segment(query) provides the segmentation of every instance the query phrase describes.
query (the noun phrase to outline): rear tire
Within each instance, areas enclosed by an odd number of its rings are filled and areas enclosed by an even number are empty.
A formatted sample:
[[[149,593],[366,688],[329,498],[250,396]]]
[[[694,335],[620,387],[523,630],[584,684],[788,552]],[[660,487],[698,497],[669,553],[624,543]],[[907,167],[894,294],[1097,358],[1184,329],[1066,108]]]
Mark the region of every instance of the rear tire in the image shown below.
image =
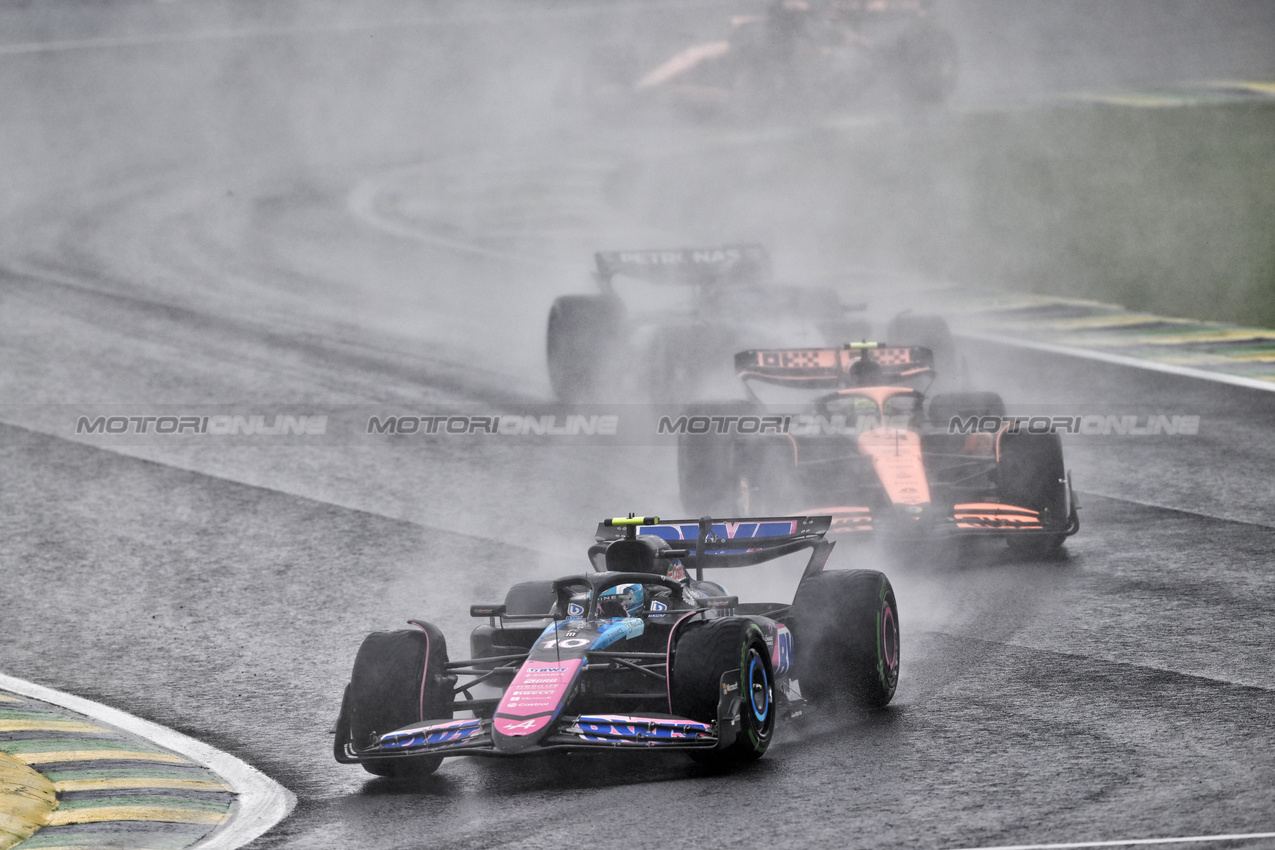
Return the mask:
[[[826,344],[838,348],[845,344],[860,341],[865,341],[872,335],[870,322],[861,318],[846,319],[846,309],[837,292],[827,286],[798,290],[796,294],[796,306],[798,314],[816,327]]]
[[[866,341],[872,338],[873,334],[871,323],[863,320],[832,319],[816,322],[816,325],[826,345],[839,348],[848,343]]]
[[[1003,502],[1039,512],[1043,526],[1066,529],[1072,521],[1060,436],[1056,434],[1006,434],[1000,435],[997,476],[999,494]],[[1068,536],[1064,530],[1051,534],[1007,536],[1008,546],[1017,554],[1031,558],[1045,558],[1056,554]]]
[[[684,510],[694,516],[727,516],[737,514],[740,480],[736,466],[734,440],[730,434],[718,434],[711,432],[703,434],[682,433],[678,435],[678,476],[680,501]],[[687,417],[704,416],[737,416],[752,411],[752,406],[745,402],[727,402],[692,405],[683,412]]]
[[[338,723],[337,746],[343,746],[346,740],[357,746],[366,746],[375,734],[383,734],[415,722],[452,718],[452,677],[446,674],[447,652],[444,637],[435,626],[425,623],[424,628],[373,633],[365,638],[357,654]],[[359,763],[370,773],[380,776],[401,778],[427,775],[434,772],[441,762],[442,756],[428,755],[409,758],[365,760]]]
[[[740,726],[732,743],[714,750],[692,752],[692,758],[703,763],[721,766],[739,764],[758,759],[765,753],[773,737],[775,722],[774,676],[769,653],[761,630],[753,621],[728,617],[690,625],[677,642],[670,677],[670,707],[674,714],[705,723],[718,721],[719,706],[723,693],[723,674],[739,670]]]
[[[646,396],[656,404],[677,404],[684,403],[695,396],[702,369],[700,354],[696,344],[703,343],[702,339],[688,338],[683,329],[656,329],[647,353]]]
[[[945,319],[935,314],[915,313],[906,311],[895,316],[887,326],[886,342],[890,345],[907,346],[919,346],[927,348],[932,352],[934,359],[934,367],[941,377],[956,368],[956,353],[955,344],[949,327]]]
[[[804,494],[797,475],[795,448],[793,442],[784,436],[767,435],[747,438],[737,446],[734,458],[734,470],[736,477],[734,514],[740,516],[777,516],[801,510]]]
[[[603,389],[617,362],[621,348],[620,340],[624,313],[621,302],[616,298],[603,296],[570,295],[556,298],[549,314],[546,339],[546,350],[549,375],[555,396],[562,402],[572,403],[595,399]]]
[[[874,570],[827,571],[802,579],[793,601],[790,628],[794,638],[795,674],[804,698],[816,705],[853,705],[874,709],[888,705],[896,690],[899,671],[899,617],[892,587],[886,576]]]

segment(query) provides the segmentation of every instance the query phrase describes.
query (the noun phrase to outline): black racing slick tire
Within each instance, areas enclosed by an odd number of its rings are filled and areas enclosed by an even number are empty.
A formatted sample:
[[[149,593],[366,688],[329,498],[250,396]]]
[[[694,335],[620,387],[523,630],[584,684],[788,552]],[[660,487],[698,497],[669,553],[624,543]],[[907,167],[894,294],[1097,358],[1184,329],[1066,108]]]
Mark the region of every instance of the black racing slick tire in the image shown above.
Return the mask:
[[[836,291],[830,288],[820,287],[797,291],[797,310],[799,315],[814,324],[827,345],[840,348],[844,344],[868,340],[872,335],[872,324],[863,318],[846,319],[846,309]]]
[[[446,673],[447,651],[443,634],[431,624],[423,623],[421,628],[372,633],[365,638],[357,654],[338,723],[337,746],[341,748],[347,740],[357,748],[368,746],[375,734],[382,734],[422,720],[450,719],[452,715],[452,687],[454,678]],[[360,762],[368,772],[380,776],[403,778],[426,775],[434,772],[441,762],[441,756],[426,755],[408,758],[384,759],[367,759]]]
[[[546,352],[550,380],[556,399],[569,403],[594,400],[605,391],[605,383],[619,362],[624,311],[621,302],[612,296],[570,295],[557,298],[552,305],[547,325]]]
[[[1031,558],[1046,558],[1057,554],[1066,539],[1073,520],[1060,436],[1053,433],[1004,433],[999,436],[997,470],[998,492],[1002,501],[1008,504],[1037,511],[1046,529],[1052,529],[1053,533],[1007,536],[1009,547],[1017,554]]]
[[[704,723],[718,722],[722,700],[731,698],[738,687],[739,705],[739,725],[732,740],[716,749],[691,752],[694,760],[717,766],[728,766],[756,760],[766,752],[774,735],[776,713],[773,670],[762,630],[750,620],[739,618],[722,618],[689,625],[676,643],[670,677],[670,708],[674,714]],[[723,675],[736,673],[738,680],[724,681]]]
[[[557,601],[557,595],[553,588],[553,582],[541,580],[517,583],[508,590],[505,599],[505,613],[509,615],[537,615],[547,617],[551,616],[552,610]]]
[[[678,472],[679,494],[683,509],[691,515],[729,516],[737,514],[740,491],[740,474],[736,467],[733,435],[729,433],[718,434],[712,426],[707,433],[692,433],[686,431],[678,435]],[[746,402],[698,403],[682,411],[688,421],[703,420],[711,421],[713,417],[737,416],[753,411],[753,407]]]
[[[988,417],[1005,417],[1005,406],[1002,398],[998,393],[987,391],[940,393],[930,398],[928,406],[928,418],[933,425],[946,429],[953,419],[967,420],[971,417],[977,418]]]
[[[885,575],[874,570],[826,571],[803,579],[796,593],[790,615],[794,644],[795,674],[803,697],[816,706],[878,708],[887,705],[895,694],[899,673],[900,647],[898,610],[891,584]]]
[[[941,378],[956,367],[956,348],[950,329],[945,319],[938,315],[905,311],[895,316],[888,324],[886,340],[889,345],[908,346],[921,346],[929,349],[933,355],[935,369]]]

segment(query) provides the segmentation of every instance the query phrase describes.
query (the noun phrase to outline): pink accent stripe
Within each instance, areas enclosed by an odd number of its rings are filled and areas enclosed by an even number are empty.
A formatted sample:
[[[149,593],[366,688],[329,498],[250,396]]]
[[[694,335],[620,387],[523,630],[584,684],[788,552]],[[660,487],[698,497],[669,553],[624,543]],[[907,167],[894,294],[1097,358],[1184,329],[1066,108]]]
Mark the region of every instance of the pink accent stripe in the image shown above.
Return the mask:
[[[411,624],[417,626],[426,636],[426,657],[424,666],[422,670],[420,689],[418,699],[418,721],[422,721],[425,719],[423,710],[425,683],[426,678],[425,673],[428,672],[428,663],[430,655],[430,637],[428,631],[419,623],[411,620]]]
[[[673,713],[671,698],[671,683],[672,665],[671,661],[673,641],[679,627],[688,618],[696,615],[699,611],[692,611],[679,618],[671,629],[666,650],[666,692],[668,696],[669,714]]]

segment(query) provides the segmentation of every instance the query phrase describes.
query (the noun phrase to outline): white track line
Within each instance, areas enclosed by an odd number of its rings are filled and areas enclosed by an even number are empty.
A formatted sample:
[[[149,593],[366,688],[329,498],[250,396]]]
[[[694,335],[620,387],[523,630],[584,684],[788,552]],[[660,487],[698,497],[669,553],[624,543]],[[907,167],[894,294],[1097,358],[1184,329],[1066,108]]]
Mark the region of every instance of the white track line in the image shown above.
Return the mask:
[[[1224,516],[1206,512],[1193,508],[1186,508],[1152,501],[1127,495],[1119,495],[1092,489],[1087,486],[1078,494],[1086,498],[1091,496],[1143,506],[1159,510],[1169,511],[1229,523],[1237,523],[1254,527],[1275,530],[1275,522]]]
[[[0,689],[66,708],[157,744],[207,767],[227,782],[237,795],[230,819],[192,847],[196,850],[233,850],[259,837],[289,814],[297,800],[290,791],[243,761],[186,735],[113,708],[0,673]]]
[[[1275,838],[1275,831],[1264,833],[1228,834],[1200,836],[1117,840],[1044,844],[1001,845],[973,848],[962,848],[962,850],[1073,850],[1073,848],[1092,848],[1160,845],[1194,843],[1207,843],[1229,841],[1243,841]]]
[[[1065,356],[1081,358],[1118,365],[1149,370],[1182,377],[1187,377],[1275,393],[1275,382],[1191,367],[1168,364],[1136,357],[1033,341],[995,334],[971,332],[956,332],[955,336],[981,341],[1001,344]]]

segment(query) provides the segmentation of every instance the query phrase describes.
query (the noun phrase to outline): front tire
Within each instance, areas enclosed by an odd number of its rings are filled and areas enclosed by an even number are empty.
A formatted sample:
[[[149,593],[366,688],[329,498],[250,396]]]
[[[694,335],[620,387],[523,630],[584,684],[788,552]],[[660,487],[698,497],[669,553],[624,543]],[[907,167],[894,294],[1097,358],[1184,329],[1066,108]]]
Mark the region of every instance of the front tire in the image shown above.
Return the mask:
[[[346,690],[337,731],[337,746],[342,748],[347,741],[358,747],[369,744],[374,735],[386,733],[415,722],[452,718],[452,677],[446,673],[447,655],[445,638],[433,624],[424,623],[417,629],[373,633],[365,638],[357,653],[350,682]],[[380,776],[401,778],[427,775],[434,772],[441,762],[442,756],[427,755],[409,758],[369,759],[360,762],[367,772]]]
[[[793,602],[790,627],[794,637],[795,675],[804,698],[817,705],[855,705],[866,708],[880,708],[889,703],[895,693],[899,672],[899,623],[897,606],[891,584],[885,575],[874,570],[827,571],[802,579]]]
[[[674,714],[707,723],[723,720],[719,714],[725,686],[724,675],[738,670],[739,726],[732,742],[713,750],[691,752],[694,760],[718,766],[728,766],[756,760],[765,753],[773,737],[775,725],[774,675],[767,646],[760,628],[748,619],[726,618],[690,625],[677,642],[670,677],[670,708]]]

